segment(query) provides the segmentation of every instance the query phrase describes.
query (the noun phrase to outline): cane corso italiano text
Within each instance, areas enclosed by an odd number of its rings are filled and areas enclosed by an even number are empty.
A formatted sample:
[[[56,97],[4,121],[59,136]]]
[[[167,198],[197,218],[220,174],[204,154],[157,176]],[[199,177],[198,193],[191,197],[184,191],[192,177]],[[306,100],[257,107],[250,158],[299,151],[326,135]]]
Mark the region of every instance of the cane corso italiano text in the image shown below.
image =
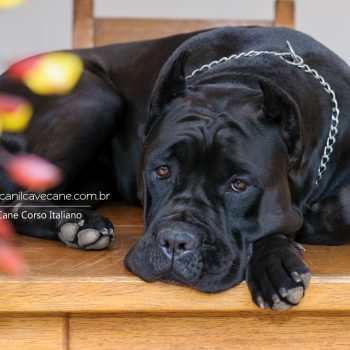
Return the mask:
[[[42,97],[35,95],[4,73],[0,79],[0,91],[25,97],[34,105],[35,113],[28,127],[22,134],[3,135],[1,143],[12,153],[31,152],[44,158],[61,168],[65,179],[53,192],[58,193],[109,192],[115,198],[131,203],[141,202],[144,206],[145,222],[144,234],[125,258],[126,267],[145,281],[162,280],[185,284],[204,292],[218,292],[234,286],[246,279],[254,301],[258,306],[281,310],[299,303],[312,275],[303,261],[301,243],[334,245],[345,243],[350,236],[350,120],[350,69],[346,63],[324,46],[305,34],[285,28],[226,27],[152,40],[74,51],[84,62],[85,70],[75,90],[67,96]],[[65,209],[69,214],[82,213],[82,219],[56,219],[51,216],[44,220],[19,217],[14,221],[17,231],[31,236],[61,240],[68,246],[85,249],[103,249],[113,239],[113,227],[110,221],[96,212],[78,208]],[[49,203],[12,201],[13,208],[3,208],[8,213],[60,211],[63,208],[45,208]],[[1,175],[2,194],[21,190]],[[28,209],[28,204],[42,206]],[[290,42],[292,48],[286,48],[286,41]]]

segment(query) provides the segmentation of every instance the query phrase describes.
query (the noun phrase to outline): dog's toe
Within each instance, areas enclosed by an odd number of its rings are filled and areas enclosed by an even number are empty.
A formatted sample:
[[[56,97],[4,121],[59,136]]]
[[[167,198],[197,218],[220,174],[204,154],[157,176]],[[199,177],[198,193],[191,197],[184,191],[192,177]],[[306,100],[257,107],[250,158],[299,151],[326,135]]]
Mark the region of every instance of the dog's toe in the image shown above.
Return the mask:
[[[286,302],[276,298],[272,305],[271,304],[271,309],[274,311],[283,311],[288,309],[292,307],[292,305]]]
[[[304,289],[302,286],[298,286],[287,291],[287,294],[285,298],[292,304],[298,304],[301,300],[304,294]]]
[[[79,228],[78,224],[74,223],[66,223],[62,225],[59,232],[59,236],[62,241],[73,242],[76,236],[77,232]]]
[[[92,229],[83,229],[85,230],[81,230],[78,234],[78,244],[83,247],[93,243],[97,241],[97,240],[100,236],[100,232],[96,230]]]
[[[95,243],[85,247],[86,250],[98,250],[106,248],[109,244],[111,240],[111,238],[107,236],[103,236]]]

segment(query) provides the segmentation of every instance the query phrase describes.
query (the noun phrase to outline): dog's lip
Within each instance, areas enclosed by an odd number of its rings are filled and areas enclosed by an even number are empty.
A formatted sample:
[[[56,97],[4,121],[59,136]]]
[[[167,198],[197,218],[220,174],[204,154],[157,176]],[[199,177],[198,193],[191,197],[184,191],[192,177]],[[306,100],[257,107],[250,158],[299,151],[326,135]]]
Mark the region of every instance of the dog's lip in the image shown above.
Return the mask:
[[[157,279],[159,282],[166,283],[166,284],[180,286],[190,288],[204,293],[208,293],[210,294],[215,293],[219,293],[229,289],[239,284],[240,283],[235,283],[229,284],[225,286],[218,285],[215,287],[202,284],[200,280],[195,283],[193,283],[187,282],[181,279],[182,278],[175,273],[177,272],[171,271],[174,273],[172,273],[170,278],[163,275],[159,278]]]
[[[161,275],[158,279],[160,281],[169,284],[183,286],[193,286],[190,284],[191,283],[186,281],[172,268],[173,269],[169,270]]]
[[[183,286],[186,285],[188,285],[183,282],[179,282],[181,281],[173,280],[165,277],[161,277],[160,276],[159,281],[167,284]]]

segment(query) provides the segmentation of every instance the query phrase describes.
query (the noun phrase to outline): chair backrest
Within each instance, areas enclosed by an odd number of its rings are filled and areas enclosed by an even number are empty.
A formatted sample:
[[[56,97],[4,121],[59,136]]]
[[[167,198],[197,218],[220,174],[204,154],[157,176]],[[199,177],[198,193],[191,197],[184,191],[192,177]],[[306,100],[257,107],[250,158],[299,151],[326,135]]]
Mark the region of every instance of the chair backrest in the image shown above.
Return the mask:
[[[294,0],[275,0],[275,15],[274,19],[270,21],[266,20],[200,20],[148,19],[105,18],[94,18],[94,0],[74,0],[73,44],[74,48],[84,48],[123,42],[156,38],[208,28],[230,25],[253,25],[294,27]]]

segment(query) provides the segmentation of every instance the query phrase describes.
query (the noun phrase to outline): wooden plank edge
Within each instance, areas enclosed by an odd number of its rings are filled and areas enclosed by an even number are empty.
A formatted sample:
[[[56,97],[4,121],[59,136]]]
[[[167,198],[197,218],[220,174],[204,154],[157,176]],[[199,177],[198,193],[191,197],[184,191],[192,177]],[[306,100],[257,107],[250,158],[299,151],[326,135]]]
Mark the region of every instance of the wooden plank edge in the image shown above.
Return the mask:
[[[252,302],[251,297],[245,283],[224,292],[212,294],[206,294],[187,287],[177,286],[170,286],[160,282],[146,283],[135,278],[99,277],[97,278],[61,278],[22,280],[13,280],[0,283],[0,313],[7,313],[46,313],[75,312],[82,313],[87,312],[91,313],[112,312],[118,313],[143,312],[147,313],[164,312],[200,312],[215,312],[219,313],[250,312],[259,310]],[[350,312],[350,280],[346,277],[314,277],[305,297],[299,306],[291,310],[291,312]]]

